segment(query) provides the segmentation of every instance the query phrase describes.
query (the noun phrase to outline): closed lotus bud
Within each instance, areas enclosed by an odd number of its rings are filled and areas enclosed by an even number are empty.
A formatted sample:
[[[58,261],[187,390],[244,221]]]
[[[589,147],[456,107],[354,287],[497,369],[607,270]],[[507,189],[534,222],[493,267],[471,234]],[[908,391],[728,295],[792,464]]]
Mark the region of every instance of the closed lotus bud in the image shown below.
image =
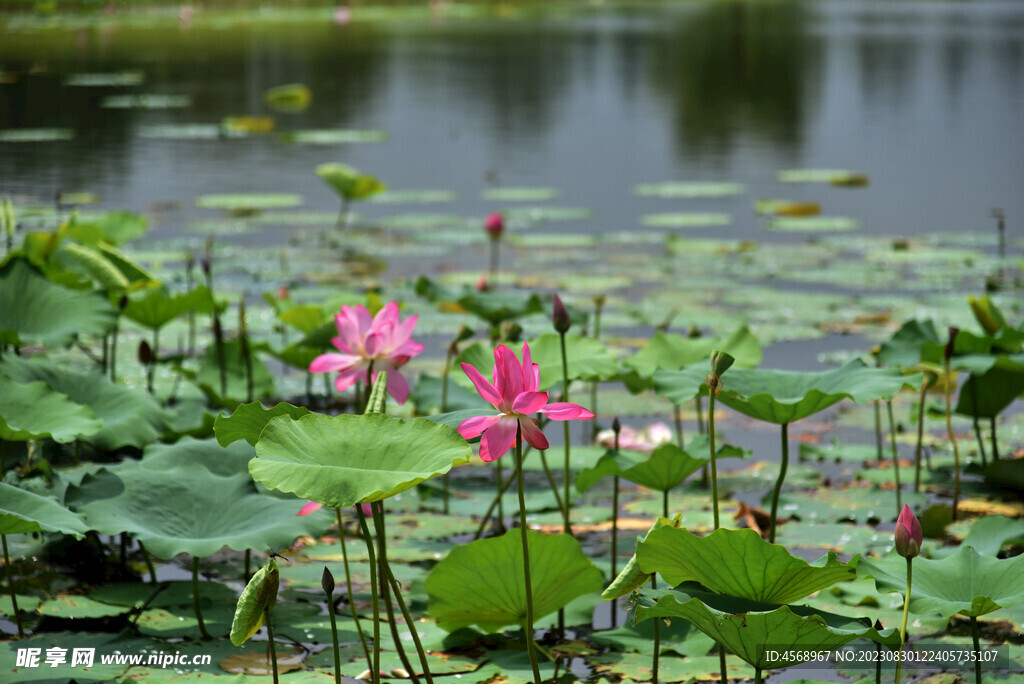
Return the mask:
[[[726,352],[717,350],[712,352],[711,359],[712,375],[720,377],[734,364],[735,358]]]
[[[613,432],[617,435],[621,432],[622,425],[618,417],[615,417],[612,424],[612,428]]]
[[[897,521],[894,537],[895,546],[897,553],[906,558],[914,558],[920,554],[920,548],[923,541],[923,532],[920,522],[906,504],[900,514]]]
[[[500,213],[492,213],[487,218],[485,222],[485,230],[490,237],[495,240],[500,239],[504,230],[504,225],[503,218]]]
[[[481,275],[475,284],[474,289],[478,292],[487,292],[491,289],[488,281],[485,275]]]
[[[555,330],[561,334],[565,334],[569,329],[571,325],[570,317],[566,308],[556,293],[553,298],[553,313],[552,317]]]
[[[322,575],[321,585],[325,593],[329,596],[333,594],[335,587],[335,581],[332,574],[325,565]]]
[[[120,311],[124,311],[127,306],[129,302],[127,295],[122,295],[119,300],[118,305]]]
[[[409,673],[405,669],[401,668],[394,668],[390,670],[391,676],[402,679],[409,679],[410,677]]]
[[[138,350],[138,359],[141,364],[148,365],[152,363],[154,358],[152,348],[146,340],[142,340],[139,345]]]
[[[276,296],[277,300],[285,300],[289,298],[290,294],[289,289],[287,285],[281,285],[278,290]]]
[[[954,350],[955,340],[960,331],[958,327],[950,326],[948,330],[949,334],[949,339],[945,348],[945,360],[948,361],[952,358]]]

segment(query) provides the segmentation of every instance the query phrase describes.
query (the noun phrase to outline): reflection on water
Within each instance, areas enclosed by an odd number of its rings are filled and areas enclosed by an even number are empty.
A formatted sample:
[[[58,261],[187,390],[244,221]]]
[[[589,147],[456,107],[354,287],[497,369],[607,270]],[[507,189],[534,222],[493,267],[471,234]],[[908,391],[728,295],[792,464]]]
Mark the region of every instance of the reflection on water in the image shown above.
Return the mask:
[[[311,170],[324,161],[347,161],[399,187],[445,187],[460,193],[455,213],[478,214],[494,207],[477,199],[487,184],[555,186],[567,204],[591,207],[602,229],[637,226],[641,213],[664,210],[630,194],[635,183],[673,179],[738,181],[749,185],[748,199],[785,194],[802,200],[813,190],[779,186],[775,171],[794,166],[851,168],[871,174],[872,184],[866,192],[814,188],[830,213],[853,215],[878,234],[986,228],[989,207],[1004,206],[1009,217],[1024,215],[1024,194],[1019,192],[1024,145],[1019,124],[1024,106],[1024,6],[1016,3],[734,2],[692,2],[501,18],[332,24],[327,13],[317,22],[256,22],[229,29],[195,20],[185,27],[175,20],[156,26],[109,25],[47,32],[7,29],[0,47],[0,129],[66,126],[77,131],[72,143],[0,143],[0,191],[48,195],[56,188],[98,191],[109,205],[141,209],[152,203],[174,201],[188,207],[198,193],[267,190],[302,193],[309,208],[332,209],[334,200]],[[229,115],[266,113],[262,91],[285,82],[306,82],[314,92],[313,106],[302,114],[277,114],[277,129],[324,128],[385,129],[390,141],[376,145],[286,146],[269,136],[237,140],[152,140],[139,137],[141,126],[217,122]],[[189,109],[139,111],[103,109],[99,103],[112,89],[63,86],[67,73],[144,70],[147,82],[137,92],[190,95]],[[734,223],[718,232],[727,236],[762,236],[745,200],[728,204]]]

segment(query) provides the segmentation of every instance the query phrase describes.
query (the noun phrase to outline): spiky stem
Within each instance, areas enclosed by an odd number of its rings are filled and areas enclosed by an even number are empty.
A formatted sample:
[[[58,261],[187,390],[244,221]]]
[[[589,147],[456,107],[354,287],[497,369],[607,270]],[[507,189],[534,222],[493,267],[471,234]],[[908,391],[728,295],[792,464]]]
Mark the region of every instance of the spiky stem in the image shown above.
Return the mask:
[[[720,525],[720,521],[718,495],[715,432],[714,418],[715,402],[715,392],[713,388],[709,393],[708,428],[709,446],[713,508],[713,514],[714,530],[718,529]]]
[[[902,509],[901,489],[899,459],[896,439],[895,424],[893,412],[892,399],[886,400],[888,417],[890,438],[896,491],[897,509],[897,516]]]
[[[776,535],[776,519],[778,503],[788,466],[789,455],[788,438],[788,423],[781,424],[781,434],[782,452],[779,475],[773,491],[770,520],[769,541],[774,544]]]
[[[971,624],[972,636],[974,650],[976,655],[975,660],[975,684],[982,684],[981,659],[980,637],[977,617],[971,616],[970,620]]]
[[[563,533],[572,536],[571,517],[570,483],[571,479],[570,450],[570,435],[569,422],[564,420],[564,459],[563,482],[564,489],[563,506]],[[565,333],[559,333],[562,362],[562,372],[563,382],[561,396],[561,402],[569,402],[569,388],[568,365],[566,348]]]
[[[900,657],[897,661],[895,679],[895,684],[899,684],[901,675],[903,648],[906,641],[908,615],[911,595],[912,575],[912,557],[906,558],[907,568],[907,581],[900,633]]]
[[[347,545],[344,536],[344,529],[342,523],[341,513],[340,509],[335,509],[339,530],[339,541],[342,552],[348,601],[355,625],[363,648],[367,663],[371,663],[371,657],[369,648],[361,624],[355,604],[351,576],[350,567],[347,552]],[[333,606],[330,607],[333,615]]]
[[[275,642],[274,637],[271,620],[271,610],[269,604],[264,610],[264,618],[268,634],[268,644],[270,657],[272,664],[273,683],[278,684],[279,680],[277,659]]]
[[[915,469],[914,492],[917,493],[920,488],[922,457],[925,406],[926,394],[929,383],[929,380],[926,374],[921,387],[918,410],[917,431],[917,438],[915,452]]]
[[[361,506],[357,506],[356,508],[367,549],[370,568],[371,587],[373,618],[373,652],[371,678],[372,684],[380,684],[380,611],[378,595],[378,588],[376,567],[376,556],[372,539]]]

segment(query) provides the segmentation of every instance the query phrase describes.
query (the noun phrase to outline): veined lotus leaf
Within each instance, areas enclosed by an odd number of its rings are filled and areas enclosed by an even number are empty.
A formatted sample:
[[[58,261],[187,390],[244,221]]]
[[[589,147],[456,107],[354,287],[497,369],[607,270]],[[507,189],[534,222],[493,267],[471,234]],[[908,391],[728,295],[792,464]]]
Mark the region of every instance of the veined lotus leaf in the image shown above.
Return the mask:
[[[859,403],[892,397],[905,387],[919,387],[922,380],[922,374],[904,376],[900,370],[871,368],[856,358],[839,368],[821,372],[801,372],[738,368],[731,371],[726,378],[717,400],[742,414],[756,419],[777,424],[791,423],[814,414],[847,398]]]
[[[679,370],[708,358],[714,349],[726,351],[735,358],[737,368],[753,368],[760,364],[763,357],[762,347],[756,336],[745,326],[741,326],[727,340],[719,337],[709,337],[689,338],[675,333],[656,332],[644,348],[623,362],[626,366],[635,370],[643,377],[652,377],[658,369],[671,370]]]
[[[365,199],[386,190],[387,186],[372,176],[360,174],[357,170],[347,165],[336,163],[326,163],[318,166],[316,170],[317,175],[340,197],[347,201],[353,201]]]
[[[427,374],[421,374],[414,387],[410,396],[418,414],[427,415],[441,410],[443,387],[443,378]],[[477,393],[471,391],[456,383],[450,376],[445,399],[447,409],[457,411],[487,406]],[[451,373],[462,373],[461,368],[452,368]]]
[[[151,330],[158,330],[173,320],[189,312],[202,313],[212,313],[214,304],[210,291],[205,286],[201,285],[185,293],[172,295],[162,289],[153,289],[136,299],[130,299],[124,311],[126,317]]]
[[[676,591],[662,592],[638,592],[639,602],[634,611],[636,623],[653,618],[684,618],[752,666],[763,668],[788,666],[795,662],[773,663],[766,658],[766,647],[771,646],[779,650],[815,650],[836,649],[854,640],[864,638],[891,646],[898,646],[900,641],[899,630],[875,631],[867,619],[860,620],[797,606],[742,606],[743,602],[720,597],[704,596],[700,598]]]
[[[224,447],[240,439],[246,440],[250,445],[255,446],[263,430],[271,419],[283,415],[288,415],[293,419],[297,419],[309,413],[309,409],[281,402],[268,410],[259,402],[239,405],[231,415],[220,414],[216,419],[214,429],[218,443]]]
[[[710,367],[706,361],[700,361],[679,370],[664,370],[658,369],[653,372],[654,388],[656,393],[668,399],[674,403],[682,403],[699,395],[704,396],[708,391],[704,381],[708,374]]]
[[[670,490],[710,461],[706,458],[696,458],[673,444],[665,444],[658,447],[650,455],[624,451],[617,452],[610,450],[605,453],[594,467],[583,470],[577,478],[576,487],[580,492],[584,492],[606,476],[619,476],[633,483],[663,492]]]
[[[279,572],[273,557],[266,566],[260,568],[249,581],[238,600],[230,632],[230,641],[236,646],[240,646],[257,632],[264,622],[265,612],[275,606],[280,582]]]
[[[1013,542],[1018,543],[1024,543],[1024,519],[1016,519],[998,515],[991,515],[977,519],[972,523],[960,546],[972,546],[981,556],[996,556],[1005,544]],[[929,554],[929,558],[944,557],[951,555],[957,550],[946,546],[934,548]]]
[[[99,229],[105,241],[111,245],[118,246],[145,233],[147,226],[147,220],[144,216],[124,211],[112,211],[97,215],[83,217],[81,225],[93,226]]]
[[[632,592],[650,581],[651,574],[641,571],[635,553],[625,567],[605,590],[601,593],[601,598],[607,600],[618,598]],[[665,526],[680,527],[682,514],[678,512],[672,520],[659,516],[648,532],[637,539],[637,545],[645,540],[652,530]]]
[[[379,501],[404,491],[431,477],[446,473],[454,466],[468,461],[472,454],[470,446],[453,428],[424,418],[404,420],[379,414],[326,416],[318,414],[309,414],[296,420],[283,416],[268,421],[256,445],[257,458],[250,462],[250,472],[253,478],[270,488],[289,492],[332,508],[345,508],[355,504]]]
[[[991,418],[998,415],[1024,393],[1024,355],[1006,356],[1002,355],[986,359],[991,364],[988,369],[980,373],[972,372],[966,383],[960,388],[958,401],[954,410],[958,414],[983,418]],[[958,367],[964,366],[958,358]],[[974,357],[964,357],[964,361]]]
[[[81,538],[90,529],[80,517],[52,498],[34,493],[0,481],[0,534],[18,534],[45,531],[59,532]]]
[[[896,368],[912,368],[922,361],[925,343],[937,344],[940,340],[934,324],[931,320],[912,320],[904,323],[899,330],[881,345],[877,357],[879,365]]]
[[[320,306],[312,305],[299,305],[278,313],[278,319],[307,335],[315,331],[326,323],[336,331],[333,319],[329,319]]]
[[[524,587],[522,543],[519,531],[513,530],[499,537],[479,540],[454,548],[431,572],[424,583],[428,598],[428,609],[441,627],[449,631],[475,625],[487,632],[494,632],[507,625],[523,625],[526,615],[526,601]],[[583,552],[578,541],[567,535],[548,535],[527,531],[535,619],[539,619],[563,607],[578,596],[600,590],[603,582],[601,573]]]
[[[957,613],[971,617],[976,617],[1024,602],[1024,555],[1003,559],[980,555],[970,546],[962,545],[957,552],[944,559],[936,560],[919,557],[914,560],[910,610],[916,613],[937,612],[947,618]],[[872,577],[879,591],[902,592],[906,591],[906,559],[893,552],[882,558],[861,558],[857,564],[857,574],[862,577]]]
[[[458,297],[457,303],[471,313],[493,325],[543,311],[543,307],[539,297],[535,293],[525,297],[519,294],[487,292],[469,292]]]
[[[117,313],[103,295],[95,291],[76,291],[55,284],[39,273],[22,259],[13,259],[0,269],[0,343],[19,344],[38,342],[49,345],[68,346],[80,335],[104,335],[114,328]]]
[[[103,428],[103,423],[90,408],[74,402],[66,395],[55,390],[47,383],[40,381],[20,383],[0,372],[0,441],[26,441],[48,437],[59,443],[68,443],[80,438],[96,434]]]
[[[636,555],[641,570],[647,573],[659,573],[674,586],[686,581],[698,581],[713,592],[764,603],[781,604],[793,602],[838,582],[853,579],[857,576],[854,567],[838,561],[835,552],[830,552],[813,564],[791,555],[785,547],[767,542],[751,529],[720,529],[704,537],[697,536],[687,530],[661,526],[651,531],[644,542],[638,544]]]
[[[152,468],[173,468],[182,463],[199,464],[215,475],[226,477],[247,475],[248,463],[253,457],[255,452],[251,445],[241,442],[223,446],[213,439],[197,439],[190,437],[185,437],[172,444],[155,443],[148,446],[144,453],[144,462]]]
[[[132,533],[157,557],[167,559],[184,552],[199,557],[212,554],[226,546],[238,551],[289,546],[297,536],[321,534],[330,524],[330,515],[324,512],[302,517],[295,516],[300,502],[258,493],[249,477],[243,474],[219,475],[198,460],[188,460],[165,457],[126,462],[84,478],[81,485],[67,488],[66,501],[71,508],[81,513],[90,527],[104,534]]]
[[[60,369],[47,359],[40,357],[26,358],[6,356],[0,364],[0,376],[7,375],[19,383],[43,382],[72,401],[88,408],[102,421],[102,428],[97,432],[79,437],[99,448],[107,451],[126,446],[141,448],[165,434],[171,427],[172,415],[160,407],[150,395],[142,391],[111,383],[107,377],[96,372],[74,373]],[[61,413],[60,421],[66,420]]]

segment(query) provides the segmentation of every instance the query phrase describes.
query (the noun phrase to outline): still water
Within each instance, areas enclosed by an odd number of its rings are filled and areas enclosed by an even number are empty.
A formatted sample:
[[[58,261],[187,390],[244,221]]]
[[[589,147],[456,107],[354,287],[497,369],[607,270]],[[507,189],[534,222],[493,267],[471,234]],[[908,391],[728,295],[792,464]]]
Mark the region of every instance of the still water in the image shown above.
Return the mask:
[[[212,21],[197,12],[190,20],[98,21],[47,30],[12,20],[0,24],[0,129],[66,127],[74,130],[72,141],[0,143],[0,193],[50,197],[55,189],[96,192],[105,207],[144,211],[156,205],[181,207],[162,214],[151,236],[172,237],[195,215],[194,197],[211,192],[282,192],[302,194],[306,209],[331,211],[337,202],[312,172],[318,163],[340,160],[379,177],[393,188],[450,189],[459,197],[443,211],[479,216],[500,206],[481,199],[481,192],[495,186],[549,186],[560,190],[559,204],[590,208],[594,216],[568,230],[631,230],[650,211],[678,210],[679,205],[633,195],[637,183],[669,181],[724,181],[745,184],[744,196],[687,202],[686,210],[728,211],[731,225],[696,230],[696,235],[764,239],[767,232],[751,210],[754,198],[814,199],[826,214],[855,217],[869,235],[994,231],[991,208],[1004,207],[1012,229],[1024,210],[1024,2],[879,2],[858,0],[763,2],[690,2],[509,12],[486,17],[419,16],[405,20],[337,23],[327,9],[300,19]],[[222,140],[158,140],[141,136],[146,127],[163,124],[215,124],[227,116],[272,114],[261,100],[265,88],[294,81],[312,88],[313,103],[304,113],[275,114],[276,131],[307,129],[378,129],[387,132],[386,143],[288,146],[272,135]],[[867,189],[785,185],[776,180],[779,169],[839,167],[869,174]],[[119,110],[100,107],[103,98],[115,92],[190,96],[190,108],[161,110]],[[66,86],[71,73],[142,71],[145,82],[128,88]]]

